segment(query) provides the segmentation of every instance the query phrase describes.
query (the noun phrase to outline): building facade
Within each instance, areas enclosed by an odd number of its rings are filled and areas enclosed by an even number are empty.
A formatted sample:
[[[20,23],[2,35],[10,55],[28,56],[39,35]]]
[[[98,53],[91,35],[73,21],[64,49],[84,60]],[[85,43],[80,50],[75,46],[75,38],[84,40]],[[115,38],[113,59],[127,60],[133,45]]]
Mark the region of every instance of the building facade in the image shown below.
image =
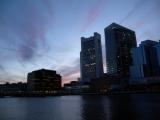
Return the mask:
[[[55,72],[57,71],[51,70],[42,69],[34,71],[33,71],[30,73],[28,73],[27,80],[28,90],[31,91],[47,92],[48,91],[57,91],[61,89],[61,77],[60,75]]]
[[[106,55],[106,61],[107,73],[110,74],[118,75],[126,77],[129,76],[129,68],[132,64],[131,49],[132,48],[136,47],[137,45],[136,41],[136,37],[135,32],[129,29],[115,23],[113,23],[104,29],[105,37]]]
[[[95,35],[88,38],[86,38],[82,37],[81,40],[81,44],[80,61],[81,77],[81,81],[82,83],[86,82],[90,82],[91,79],[97,78],[103,75],[103,65],[102,54],[101,39],[101,35],[95,32],[94,34]]]
[[[160,43],[159,43],[155,41],[149,40],[145,40],[147,41],[142,41],[140,45],[138,46],[140,47],[134,48],[132,50],[133,65],[130,68],[131,78],[134,82],[135,81],[143,82],[144,78],[152,77],[155,76],[159,76],[160,74],[160,63],[159,65],[160,61],[159,57],[160,51]],[[141,81],[138,80],[143,80]]]
[[[158,43],[158,45],[157,43],[154,47],[156,52],[157,58],[157,67],[158,67],[156,75],[157,73],[159,76],[160,72],[160,39]]]
[[[22,92],[26,92],[27,90],[27,84],[25,83],[20,82],[16,83],[8,83],[8,82],[4,84],[0,84],[0,93],[17,93],[18,91],[18,93]]]

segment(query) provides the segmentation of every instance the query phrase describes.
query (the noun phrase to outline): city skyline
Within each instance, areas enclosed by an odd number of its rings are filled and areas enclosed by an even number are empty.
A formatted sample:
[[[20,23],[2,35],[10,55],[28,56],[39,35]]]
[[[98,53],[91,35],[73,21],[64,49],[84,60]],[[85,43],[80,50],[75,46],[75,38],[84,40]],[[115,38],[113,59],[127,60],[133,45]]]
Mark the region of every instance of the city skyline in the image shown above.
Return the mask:
[[[88,37],[95,32],[101,33],[102,39],[103,59],[105,59],[105,51],[104,28],[113,22],[115,22],[119,24],[135,31],[136,32],[137,42],[138,44],[145,39],[149,39],[157,41],[160,39],[158,31],[160,30],[160,15],[158,14],[160,2],[160,1],[156,0],[151,1],[147,0],[132,0],[134,1],[126,0],[121,1],[101,0],[90,0],[86,1],[74,0],[68,0],[67,2],[64,0],[54,0],[56,1],[48,0],[27,1],[19,0],[12,1],[10,0],[1,0],[0,3],[0,49],[1,53],[0,60],[0,83],[9,82],[17,82],[21,81],[25,82],[27,81],[26,77],[28,72],[38,69],[42,68],[51,69],[55,70],[62,75],[62,81],[63,83],[75,80],[80,76],[79,54],[80,50],[80,40],[81,36]],[[105,63],[105,60],[102,61]]]

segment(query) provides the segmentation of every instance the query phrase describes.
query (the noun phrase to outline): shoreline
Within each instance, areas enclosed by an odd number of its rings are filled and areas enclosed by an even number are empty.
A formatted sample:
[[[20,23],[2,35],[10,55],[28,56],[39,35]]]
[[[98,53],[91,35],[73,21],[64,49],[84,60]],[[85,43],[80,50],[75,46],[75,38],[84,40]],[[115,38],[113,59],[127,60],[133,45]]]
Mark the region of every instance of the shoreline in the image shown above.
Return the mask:
[[[68,93],[64,94],[22,94],[24,93],[20,94],[22,93],[16,94],[0,94],[0,98],[13,97],[48,97],[63,96],[75,96],[84,95],[88,95],[93,96],[91,95],[95,96],[93,95],[98,95],[102,96],[101,95],[105,96],[112,95],[118,95],[133,94],[160,94],[160,91],[121,91],[119,92],[114,92],[100,93],[74,93],[66,94]]]

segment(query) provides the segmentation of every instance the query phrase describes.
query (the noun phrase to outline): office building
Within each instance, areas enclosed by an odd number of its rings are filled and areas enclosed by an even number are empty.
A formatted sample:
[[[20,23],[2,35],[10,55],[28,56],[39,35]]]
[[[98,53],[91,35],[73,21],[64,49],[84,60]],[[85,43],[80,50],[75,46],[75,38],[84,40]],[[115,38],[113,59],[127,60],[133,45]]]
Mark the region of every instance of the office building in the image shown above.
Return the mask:
[[[46,92],[48,92],[57,91],[61,89],[61,77],[60,75],[55,72],[57,71],[51,70],[42,69],[34,71],[33,71],[30,73],[28,73],[27,80],[28,90],[31,91]]]
[[[105,28],[104,30],[105,34],[105,38],[106,54],[106,61],[107,73],[112,75],[117,75],[127,77],[129,76],[129,68],[132,64],[131,49],[132,48],[136,47],[137,45],[136,41],[136,37],[135,32],[127,28],[122,26],[115,23],[112,23],[112,24]]]
[[[133,64],[130,68],[131,78],[131,80],[136,81],[143,82],[144,78],[152,77],[155,76],[159,76],[160,74],[160,66],[159,62],[160,63],[159,59],[160,49],[160,43],[159,43],[155,41],[149,40],[148,40],[141,42],[142,43],[138,46],[140,47],[133,48],[132,51]],[[139,81],[140,80],[142,81]]]
[[[90,82],[91,79],[98,78],[103,75],[103,65],[102,54],[101,39],[101,35],[95,32],[94,34],[95,35],[88,38],[86,38],[82,37],[81,40],[81,45],[80,60],[81,76],[81,81],[82,83],[89,82]]]
[[[160,75],[160,39],[157,45],[156,43],[155,47],[154,45],[157,57],[157,65],[156,74],[159,75]]]

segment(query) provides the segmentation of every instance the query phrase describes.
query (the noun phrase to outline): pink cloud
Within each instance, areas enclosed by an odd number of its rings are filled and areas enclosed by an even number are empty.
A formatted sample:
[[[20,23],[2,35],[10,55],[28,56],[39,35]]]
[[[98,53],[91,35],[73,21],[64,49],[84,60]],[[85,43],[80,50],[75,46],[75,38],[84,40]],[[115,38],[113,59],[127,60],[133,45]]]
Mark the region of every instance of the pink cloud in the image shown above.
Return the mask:
[[[78,71],[74,73],[69,73],[71,74],[66,76],[65,74],[62,78],[62,84],[68,83],[72,81],[76,81],[79,76],[80,76],[80,72]]]
[[[78,80],[77,79],[80,75],[80,62],[78,57],[76,60],[72,62],[72,65],[74,66],[61,66],[63,67],[59,68],[58,72],[59,70],[62,76],[62,84],[72,81]]]

